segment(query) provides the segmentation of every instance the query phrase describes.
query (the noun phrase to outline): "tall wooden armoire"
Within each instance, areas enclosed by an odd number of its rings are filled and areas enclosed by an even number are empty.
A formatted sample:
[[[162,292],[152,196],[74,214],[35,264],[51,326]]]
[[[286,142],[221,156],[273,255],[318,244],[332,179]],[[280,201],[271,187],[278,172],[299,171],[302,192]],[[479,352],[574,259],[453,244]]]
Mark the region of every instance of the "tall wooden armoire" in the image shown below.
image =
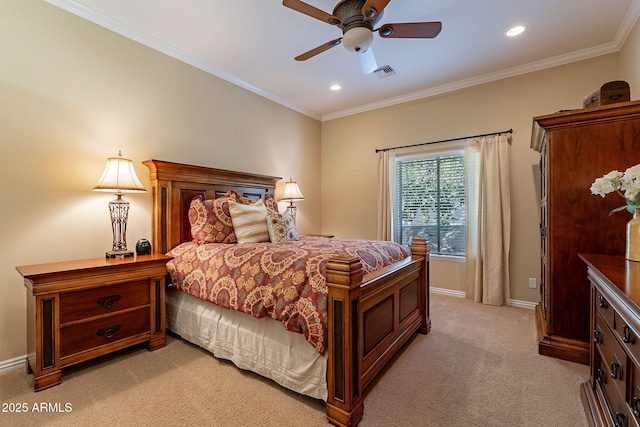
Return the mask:
[[[578,257],[578,253],[592,253],[625,255],[626,224],[633,216],[625,211],[608,216],[611,210],[625,204],[624,199],[613,192],[604,198],[591,194],[590,187],[594,180],[613,170],[625,171],[628,167],[640,164],[640,101],[633,101],[586,109],[566,111],[544,116],[534,117],[531,148],[541,153],[541,262],[542,268],[540,290],[542,299],[535,309],[539,341],[539,353],[584,364],[589,364],[590,338],[590,289],[585,267]]]

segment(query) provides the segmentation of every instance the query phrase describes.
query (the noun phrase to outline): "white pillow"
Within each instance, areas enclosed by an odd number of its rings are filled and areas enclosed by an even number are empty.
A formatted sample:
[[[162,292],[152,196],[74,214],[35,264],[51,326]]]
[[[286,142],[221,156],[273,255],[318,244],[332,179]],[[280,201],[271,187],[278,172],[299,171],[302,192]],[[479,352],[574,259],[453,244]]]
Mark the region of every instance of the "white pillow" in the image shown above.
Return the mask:
[[[246,243],[269,242],[270,238],[266,219],[267,209],[262,200],[258,201],[250,205],[229,201],[229,209],[236,237],[238,243]]]

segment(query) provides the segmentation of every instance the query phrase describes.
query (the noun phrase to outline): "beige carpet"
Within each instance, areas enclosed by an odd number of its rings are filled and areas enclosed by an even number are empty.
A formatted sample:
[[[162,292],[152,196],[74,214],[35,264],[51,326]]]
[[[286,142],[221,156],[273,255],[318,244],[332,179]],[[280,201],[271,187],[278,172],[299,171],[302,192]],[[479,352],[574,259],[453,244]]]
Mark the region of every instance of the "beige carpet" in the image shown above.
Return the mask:
[[[365,394],[365,414],[360,426],[587,426],[579,395],[579,385],[588,378],[588,367],[538,355],[533,310],[486,306],[464,299],[432,294],[431,310],[433,325],[430,335],[417,335]],[[253,374],[239,370],[229,362],[216,360],[206,352],[177,338],[169,337],[167,347],[153,352],[135,348],[64,371],[62,385],[37,393],[32,392],[31,377],[21,370],[0,375],[0,426],[327,426],[323,402],[297,395]],[[65,410],[65,404],[70,404],[70,411],[50,413],[33,412],[42,403],[54,409]],[[26,403],[27,413],[7,413],[10,404]]]

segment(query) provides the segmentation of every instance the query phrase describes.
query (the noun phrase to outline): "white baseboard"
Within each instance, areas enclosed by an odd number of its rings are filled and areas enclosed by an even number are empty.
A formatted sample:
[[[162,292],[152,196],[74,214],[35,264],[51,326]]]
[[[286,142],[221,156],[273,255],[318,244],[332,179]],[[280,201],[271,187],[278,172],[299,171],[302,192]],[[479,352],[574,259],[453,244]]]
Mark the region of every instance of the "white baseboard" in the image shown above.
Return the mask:
[[[511,306],[516,307],[534,310],[537,304],[537,303],[527,301],[517,300],[512,300],[514,299],[510,300]]]
[[[27,355],[23,355],[15,358],[3,361],[0,361],[0,374],[10,371],[20,369],[24,369],[26,373],[26,364],[25,366]]]
[[[462,291],[459,291],[442,288],[430,287],[430,292],[440,294],[463,298],[466,298],[466,293]],[[516,300],[510,299],[510,305],[514,307],[529,309],[533,310],[537,304],[532,302],[526,301]]]
[[[466,293],[462,291],[457,291],[444,288],[430,287],[429,289],[431,293],[441,294],[446,295],[463,298],[466,298]]]

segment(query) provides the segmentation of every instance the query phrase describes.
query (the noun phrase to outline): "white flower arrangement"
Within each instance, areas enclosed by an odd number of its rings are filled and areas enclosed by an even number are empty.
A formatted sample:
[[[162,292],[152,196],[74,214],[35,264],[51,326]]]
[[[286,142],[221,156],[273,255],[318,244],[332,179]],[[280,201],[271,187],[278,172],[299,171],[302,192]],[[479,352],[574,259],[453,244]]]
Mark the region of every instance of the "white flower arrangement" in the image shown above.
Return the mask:
[[[640,164],[629,168],[623,173],[616,170],[610,172],[602,177],[595,180],[590,188],[592,194],[599,195],[604,198],[606,194],[616,192],[625,199],[626,205],[622,206],[611,211],[610,215],[616,212],[626,209],[631,213],[635,213],[637,206],[640,206]]]

